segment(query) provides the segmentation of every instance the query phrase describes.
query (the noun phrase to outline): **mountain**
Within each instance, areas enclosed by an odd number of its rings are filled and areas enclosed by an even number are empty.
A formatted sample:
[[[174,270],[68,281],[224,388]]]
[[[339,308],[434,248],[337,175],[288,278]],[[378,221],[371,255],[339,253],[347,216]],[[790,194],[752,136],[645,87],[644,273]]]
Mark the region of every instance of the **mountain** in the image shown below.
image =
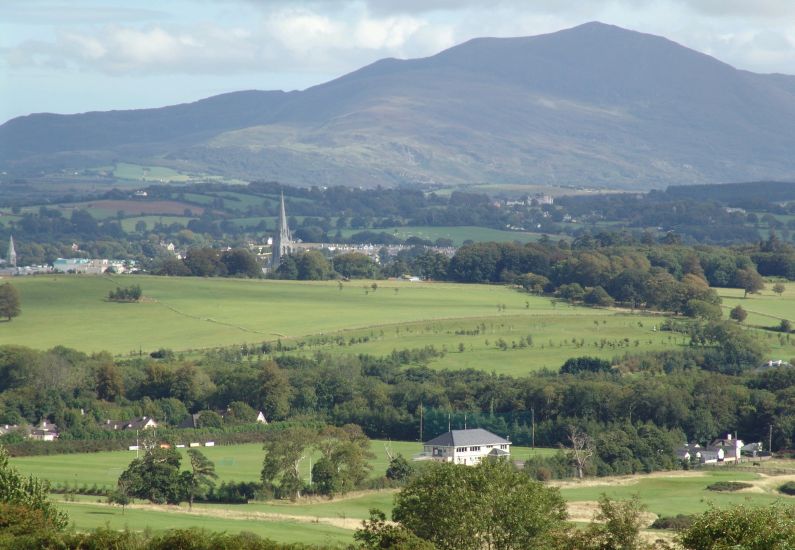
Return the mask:
[[[165,165],[184,170],[302,184],[385,185],[435,183],[475,183],[587,184],[618,188],[662,187],[666,185],[795,178],[795,76],[762,75],[740,70],[663,38],[600,23],[590,23],[551,34],[517,38],[478,38],[420,60],[383,59],[337,79],[299,92],[251,91],[226,94],[187,104],[155,109],[63,115],[37,114],[13,119],[0,126],[0,168],[12,174],[95,166],[120,161]]]

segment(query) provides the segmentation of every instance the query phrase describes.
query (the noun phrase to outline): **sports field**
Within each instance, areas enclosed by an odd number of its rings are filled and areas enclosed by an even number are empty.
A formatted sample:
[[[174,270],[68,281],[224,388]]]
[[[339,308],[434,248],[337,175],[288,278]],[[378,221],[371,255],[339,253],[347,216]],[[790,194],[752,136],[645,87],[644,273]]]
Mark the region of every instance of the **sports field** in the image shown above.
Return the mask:
[[[88,352],[104,350],[121,355],[152,351],[162,347],[180,351],[238,344],[326,336],[348,331],[373,332],[379,334],[363,352],[383,353],[431,344],[451,351],[439,362],[441,367],[477,366],[493,370],[504,364],[506,373],[557,365],[571,355],[594,354],[611,357],[628,349],[647,349],[682,344],[654,330],[660,318],[632,317],[620,312],[571,306],[496,285],[472,285],[378,281],[375,292],[367,281],[353,281],[339,286],[337,282],[310,282],[132,276],[60,276],[23,277],[13,280],[21,294],[22,314],[9,323],[0,323],[0,344],[18,344],[40,349],[61,345]],[[133,284],[141,285],[145,299],[140,303],[116,303],[105,301],[109,290]],[[520,337],[532,336],[533,347],[513,349]],[[477,325],[484,329],[478,336],[456,335],[456,330],[473,331]],[[507,350],[498,348],[499,337],[506,341]],[[458,343],[464,343],[466,351],[458,354]]]

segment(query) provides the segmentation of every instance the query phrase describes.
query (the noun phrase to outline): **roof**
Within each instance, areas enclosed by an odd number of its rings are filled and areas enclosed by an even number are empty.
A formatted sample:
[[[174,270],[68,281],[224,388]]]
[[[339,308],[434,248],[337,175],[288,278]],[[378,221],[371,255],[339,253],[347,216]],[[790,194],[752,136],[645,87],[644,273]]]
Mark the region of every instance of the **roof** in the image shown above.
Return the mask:
[[[510,444],[510,441],[502,438],[484,429],[476,428],[477,429],[457,430],[448,431],[425,443],[425,445],[432,445],[450,447],[475,445],[498,444]]]

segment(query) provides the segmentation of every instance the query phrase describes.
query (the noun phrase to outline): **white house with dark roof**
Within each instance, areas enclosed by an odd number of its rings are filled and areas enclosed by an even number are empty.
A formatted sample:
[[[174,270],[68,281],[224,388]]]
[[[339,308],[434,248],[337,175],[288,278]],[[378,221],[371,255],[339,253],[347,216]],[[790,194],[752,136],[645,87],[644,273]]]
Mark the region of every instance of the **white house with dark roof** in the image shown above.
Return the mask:
[[[416,458],[420,459],[468,465],[475,465],[480,463],[484,457],[497,458],[509,458],[511,442],[486,430],[478,428],[476,429],[452,430],[440,435],[424,444],[424,452]]]

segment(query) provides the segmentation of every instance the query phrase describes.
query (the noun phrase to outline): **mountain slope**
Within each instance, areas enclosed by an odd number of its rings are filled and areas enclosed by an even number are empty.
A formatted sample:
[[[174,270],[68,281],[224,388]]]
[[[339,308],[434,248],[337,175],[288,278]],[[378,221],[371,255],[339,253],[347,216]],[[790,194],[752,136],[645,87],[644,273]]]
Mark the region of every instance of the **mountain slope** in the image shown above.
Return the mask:
[[[591,22],[572,29],[535,37],[475,39],[427,58],[408,60],[385,59],[329,82],[300,92],[239,92],[170,108],[63,116],[37,115],[15,119],[0,127],[0,165],[11,172],[76,165],[113,159],[175,165],[241,177],[275,179],[294,184],[374,184],[499,182],[506,183],[594,184],[612,187],[646,187],[685,183],[795,178],[795,76],[750,74],[662,38]]]

